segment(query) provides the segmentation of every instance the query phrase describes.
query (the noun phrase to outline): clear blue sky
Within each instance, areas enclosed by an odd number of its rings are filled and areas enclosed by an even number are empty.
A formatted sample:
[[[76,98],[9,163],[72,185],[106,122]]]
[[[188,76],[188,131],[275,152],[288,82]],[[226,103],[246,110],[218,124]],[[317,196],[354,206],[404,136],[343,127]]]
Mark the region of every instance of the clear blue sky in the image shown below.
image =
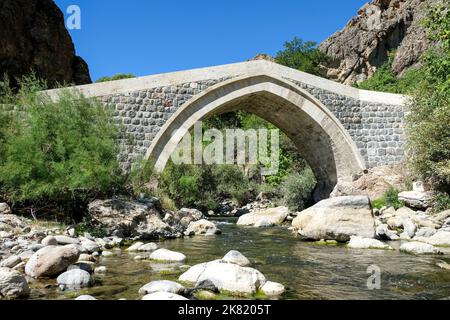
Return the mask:
[[[70,30],[78,54],[84,58],[89,65],[93,81],[104,75],[113,75],[117,73],[132,73],[138,76],[245,61],[260,53],[275,55],[282,47],[284,42],[296,36],[319,43],[344,26],[348,21],[367,0],[315,0],[197,0],[191,1],[159,0],[54,0],[65,14],[67,7],[74,4],[81,8],[81,30]]]

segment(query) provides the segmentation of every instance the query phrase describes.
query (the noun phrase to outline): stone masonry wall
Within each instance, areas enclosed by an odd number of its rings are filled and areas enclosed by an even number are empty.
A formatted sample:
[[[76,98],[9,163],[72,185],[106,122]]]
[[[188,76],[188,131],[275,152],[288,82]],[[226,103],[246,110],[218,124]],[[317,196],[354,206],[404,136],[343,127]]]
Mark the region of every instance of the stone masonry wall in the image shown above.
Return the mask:
[[[394,105],[378,104],[359,100],[320,89],[299,82],[293,81],[299,86],[306,90],[324,104],[341,122],[352,138],[364,159],[368,167],[373,167],[401,162],[404,158],[404,121],[405,111],[403,106]]]
[[[368,167],[390,164],[402,161],[404,157],[404,134],[403,130],[404,118],[404,107],[393,105],[376,104],[359,100],[320,89],[295,81],[290,80],[317,98],[339,119],[354,141]],[[121,139],[122,150],[119,159],[125,169],[129,169],[132,163],[145,155],[153,140],[166,121],[186,102],[196,95],[208,88],[227,79],[226,78],[187,83],[175,86],[167,86],[120,94],[105,96],[101,98],[101,102],[114,106],[115,110],[114,114],[118,121],[123,124],[126,132]]]

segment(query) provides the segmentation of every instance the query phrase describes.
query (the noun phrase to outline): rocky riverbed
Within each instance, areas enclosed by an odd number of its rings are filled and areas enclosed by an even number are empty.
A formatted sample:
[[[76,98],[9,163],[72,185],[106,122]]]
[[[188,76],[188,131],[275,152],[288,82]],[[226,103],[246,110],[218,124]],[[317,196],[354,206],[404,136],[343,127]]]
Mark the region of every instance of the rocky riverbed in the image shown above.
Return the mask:
[[[92,204],[97,225],[105,229],[107,236],[98,238],[86,234],[76,236],[73,229],[52,227],[14,216],[5,205],[0,206],[4,212],[0,216],[0,295],[6,299],[183,299],[274,298],[278,299],[325,298],[378,298],[377,292],[369,292],[365,287],[368,267],[374,264],[380,267],[385,280],[385,297],[398,298],[445,298],[449,295],[450,211],[431,216],[418,210],[385,208],[373,212],[366,197],[342,197],[324,201],[302,212],[294,213],[284,208],[254,207],[236,221],[207,220],[198,210],[185,209],[175,213],[162,213],[154,199],[144,202],[100,201]],[[126,213],[128,220],[114,223],[118,216]],[[352,268],[357,276],[351,284]],[[316,291],[319,284],[323,287],[323,292]]]

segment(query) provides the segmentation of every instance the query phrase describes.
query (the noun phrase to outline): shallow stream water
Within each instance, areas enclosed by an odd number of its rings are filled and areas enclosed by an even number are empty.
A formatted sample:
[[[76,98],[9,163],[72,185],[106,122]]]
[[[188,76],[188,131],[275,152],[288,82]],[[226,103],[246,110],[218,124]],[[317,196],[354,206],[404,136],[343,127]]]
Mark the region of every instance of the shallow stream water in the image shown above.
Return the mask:
[[[450,262],[450,251],[446,249],[446,254],[441,256],[416,256],[398,252],[399,242],[389,243],[397,250],[393,251],[381,250],[361,250],[349,249],[342,245],[333,246],[302,242],[285,227],[278,227],[262,229],[240,227],[228,221],[218,222],[223,235],[211,236],[203,236],[159,242],[160,247],[184,253],[187,257],[186,264],[192,265],[220,258],[230,250],[238,250],[254,262],[253,267],[261,271],[268,280],[279,282],[287,286],[287,292],[282,299],[442,299],[450,297],[450,271],[439,268],[436,264],[442,261]],[[176,280],[181,272],[176,265],[159,264],[147,261],[136,261],[132,258],[138,254],[129,254],[123,249],[116,257],[101,258],[100,263],[109,269],[105,276],[95,276],[97,283],[94,287],[80,292],[61,292],[54,284],[54,280],[33,283],[32,299],[72,299],[81,294],[90,294],[99,299],[139,299],[138,288],[151,281],[164,279]],[[370,276],[366,269],[373,264],[379,267],[381,272],[381,289],[369,290],[366,282]]]

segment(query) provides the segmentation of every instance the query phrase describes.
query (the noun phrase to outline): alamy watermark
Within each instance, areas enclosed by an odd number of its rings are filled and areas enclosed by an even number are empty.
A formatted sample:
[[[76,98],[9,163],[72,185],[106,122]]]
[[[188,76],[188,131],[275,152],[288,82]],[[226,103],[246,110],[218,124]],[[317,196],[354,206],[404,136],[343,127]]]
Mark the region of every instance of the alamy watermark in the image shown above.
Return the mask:
[[[227,129],[221,130],[213,128],[204,131],[202,122],[197,122],[194,126],[193,132],[187,132],[184,136],[171,156],[171,159],[174,164],[193,164],[198,165],[205,164],[209,165],[214,164],[261,165],[261,175],[267,176],[277,174],[279,169],[280,145],[280,133],[278,129],[265,129],[267,128],[242,130],[243,129]],[[177,131],[173,135],[183,134],[185,132]]]
[[[66,20],[66,28],[69,30],[80,30],[81,28],[81,8],[77,5],[71,5],[67,8],[66,13],[69,15]]]

